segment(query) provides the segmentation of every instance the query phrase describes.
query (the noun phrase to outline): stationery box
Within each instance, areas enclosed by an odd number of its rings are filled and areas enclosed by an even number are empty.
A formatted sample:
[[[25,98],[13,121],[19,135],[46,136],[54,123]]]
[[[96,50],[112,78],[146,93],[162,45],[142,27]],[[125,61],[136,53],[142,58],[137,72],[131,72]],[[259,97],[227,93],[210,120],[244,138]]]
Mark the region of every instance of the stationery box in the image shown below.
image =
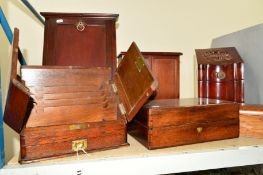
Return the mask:
[[[239,136],[239,104],[232,102],[222,101],[211,99],[194,98],[192,99],[168,99],[154,100],[150,101],[145,105],[143,107],[134,119],[129,126],[129,133],[149,149],[154,149],[175,146],[209,141],[234,138]]]
[[[235,47],[228,47],[224,48],[199,49],[196,49],[196,55],[198,66],[198,98],[208,98],[224,100],[230,101],[234,101],[240,103],[244,103],[244,65],[243,61],[237,51]]]
[[[18,31],[16,28],[14,35],[12,63],[10,84],[4,116],[4,121],[20,135],[21,159],[20,163],[26,163],[54,157],[59,157],[78,152],[103,150],[127,145],[127,136],[126,125],[135,115],[151,95],[157,87],[157,83],[148,68],[135,43],[133,43],[129,49],[127,54],[112,77],[110,67],[94,67],[62,66],[21,66],[21,77],[17,75]]]

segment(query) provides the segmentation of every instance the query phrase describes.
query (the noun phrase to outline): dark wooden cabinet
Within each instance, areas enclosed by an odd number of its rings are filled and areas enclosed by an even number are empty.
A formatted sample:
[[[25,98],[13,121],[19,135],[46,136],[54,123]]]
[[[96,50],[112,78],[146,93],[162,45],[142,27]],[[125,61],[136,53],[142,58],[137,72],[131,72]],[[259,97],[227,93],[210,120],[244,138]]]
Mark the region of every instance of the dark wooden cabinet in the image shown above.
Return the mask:
[[[44,44],[43,55],[43,65],[48,65],[93,66],[91,67],[100,66],[104,66],[111,67],[113,73],[116,68],[116,31],[115,24],[119,14],[110,14],[78,13],[41,13],[45,18]]]
[[[223,48],[201,49],[196,49],[196,53],[198,66],[198,97],[203,98],[209,98],[225,100],[233,101],[241,103],[245,102],[244,101],[244,66],[243,61],[234,47],[229,47],[227,48]]]
[[[150,67],[153,73],[158,81],[158,88],[157,93],[155,99],[172,99],[179,98],[180,90],[180,56],[183,54],[179,52],[142,52],[143,55]],[[120,53],[119,58],[123,57],[125,55],[125,51]]]

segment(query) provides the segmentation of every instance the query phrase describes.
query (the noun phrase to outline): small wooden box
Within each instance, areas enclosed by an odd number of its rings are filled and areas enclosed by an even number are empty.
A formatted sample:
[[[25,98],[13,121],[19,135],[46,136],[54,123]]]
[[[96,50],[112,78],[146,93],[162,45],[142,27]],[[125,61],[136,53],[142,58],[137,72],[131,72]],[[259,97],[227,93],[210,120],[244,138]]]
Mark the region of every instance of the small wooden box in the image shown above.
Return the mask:
[[[175,146],[209,141],[234,138],[239,136],[239,106],[237,103],[208,99],[195,98],[193,99],[170,99],[154,100],[149,102],[142,108],[138,114],[130,124],[128,132],[149,149],[154,149]]]
[[[245,104],[240,106],[240,136],[249,137],[259,138],[263,138],[263,105],[249,105]]]
[[[221,48],[201,49],[196,49],[196,55],[198,66],[198,97],[203,98],[208,98],[239,102],[240,103],[244,103],[244,65],[243,61],[237,51],[234,47],[229,47],[225,48]]]
[[[43,65],[52,65],[75,66],[84,66],[101,67],[103,66],[112,68],[112,73],[114,73],[117,64],[116,55],[116,28],[115,24],[119,15],[117,14],[93,13],[61,13],[43,12],[41,13],[45,18],[44,44],[43,57]]]
[[[90,68],[86,67],[62,66],[21,66],[21,77],[17,76],[18,36],[18,30],[15,28],[13,47],[12,66],[10,84],[4,116],[4,121],[13,129],[20,134],[21,163],[26,163],[54,157],[59,157],[78,152],[101,150],[120,147],[127,144],[127,137],[126,126],[127,122],[131,121],[138,111],[157,88],[157,84],[135,43],[132,44],[127,53],[112,77],[110,67],[94,67]]]
[[[155,75],[158,82],[158,90],[157,88],[155,99],[175,99],[180,97],[180,56],[183,54],[179,52],[141,52],[149,65],[152,71]],[[122,53],[119,56],[119,58],[125,57],[124,56],[126,52],[120,52]]]

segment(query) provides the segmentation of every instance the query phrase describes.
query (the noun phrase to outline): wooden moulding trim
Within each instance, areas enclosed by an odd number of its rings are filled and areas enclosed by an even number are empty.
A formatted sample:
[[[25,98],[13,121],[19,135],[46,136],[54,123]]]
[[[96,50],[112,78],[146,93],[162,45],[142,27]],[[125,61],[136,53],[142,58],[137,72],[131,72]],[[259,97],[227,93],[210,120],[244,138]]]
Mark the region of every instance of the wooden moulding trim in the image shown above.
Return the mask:
[[[143,56],[144,55],[158,55],[173,56],[180,56],[184,54],[180,52],[141,52]],[[118,57],[119,57],[126,54],[128,52],[121,52]]]
[[[56,17],[81,17],[98,18],[115,19],[117,19],[119,15],[119,14],[103,13],[67,13],[51,12],[41,12],[40,14],[46,18],[53,17],[53,16]]]
[[[242,115],[252,115],[263,116],[263,111],[259,111],[247,110],[241,110],[238,112]]]

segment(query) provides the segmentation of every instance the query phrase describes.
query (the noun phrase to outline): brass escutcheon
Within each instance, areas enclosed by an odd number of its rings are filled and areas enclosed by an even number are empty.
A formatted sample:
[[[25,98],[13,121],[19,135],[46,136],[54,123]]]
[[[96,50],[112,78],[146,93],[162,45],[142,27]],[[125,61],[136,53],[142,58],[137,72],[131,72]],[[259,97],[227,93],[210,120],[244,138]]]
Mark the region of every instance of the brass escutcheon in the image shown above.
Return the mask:
[[[203,128],[202,127],[198,127],[196,128],[197,132],[197,133],[201,133],[203,130]]]
[[[72,151],[78,151],[84,149],[84,150],[87,149],[87,139],[80,139],[82,140],[78,140],[72,141]]]
[[[225,74],[223,71],[218,72],[216,73],[216,77],[221,80],[225,78],[226,75]]]

